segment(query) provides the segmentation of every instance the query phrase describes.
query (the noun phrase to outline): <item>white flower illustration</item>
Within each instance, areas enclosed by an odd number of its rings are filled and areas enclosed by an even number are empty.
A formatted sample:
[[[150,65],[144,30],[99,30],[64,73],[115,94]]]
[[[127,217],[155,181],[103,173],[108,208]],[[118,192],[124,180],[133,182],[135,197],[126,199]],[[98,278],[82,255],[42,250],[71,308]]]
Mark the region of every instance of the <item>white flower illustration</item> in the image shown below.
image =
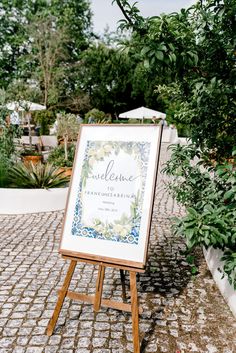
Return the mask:
[[[108,153],[112,151],[113,147],[112,146],[107,144],[108,145],[104,145],[103,150],[104,148],[105,153]]]
[[[97,152],[96,156],[98,160],[102,159],[105,155],[105,151],[104,148],[100,148]]]
[[[97,150],[93,148],[91,148],[90,150],[89,148],[88,155],[91,156],[95,156],[97,152]]]
[[[91,166],[92,167],[96,161],[96,158],[94,157],[89,158],[89,162],[88,160],[89,166]]]
[[[114,233],[121,236],[121,237],[125,237],[126,236],[130,233],[131,229],[132,228],[130,224],[122,225],[124,224],[114,224],[113,229]]]

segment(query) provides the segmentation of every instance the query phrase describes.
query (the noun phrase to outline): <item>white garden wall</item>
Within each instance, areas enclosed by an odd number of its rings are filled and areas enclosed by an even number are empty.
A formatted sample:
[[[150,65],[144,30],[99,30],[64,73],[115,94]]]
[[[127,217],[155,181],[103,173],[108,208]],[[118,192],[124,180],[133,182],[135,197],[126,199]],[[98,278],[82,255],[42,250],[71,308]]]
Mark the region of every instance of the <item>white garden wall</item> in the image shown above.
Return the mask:
[[[212,248],[210,248],[207,250],[203,249],[204,255],[208,266],[217,285],[221,293],[225,300],[228,304],[231,310],[235,317],[236,317],[236,292],[232,286],[229,283],[226,276],[222,279],[222,274],[218,269],[218,268],[222,269],[222,263],[220,260],[223,254],[221,250]]]
[[[0,188],[0,214],[23,214],[27,213],[48,212],[52,211],[61,210],[65,208],[68,188],[54,188],[46,190],[44,189],[22,189]]]

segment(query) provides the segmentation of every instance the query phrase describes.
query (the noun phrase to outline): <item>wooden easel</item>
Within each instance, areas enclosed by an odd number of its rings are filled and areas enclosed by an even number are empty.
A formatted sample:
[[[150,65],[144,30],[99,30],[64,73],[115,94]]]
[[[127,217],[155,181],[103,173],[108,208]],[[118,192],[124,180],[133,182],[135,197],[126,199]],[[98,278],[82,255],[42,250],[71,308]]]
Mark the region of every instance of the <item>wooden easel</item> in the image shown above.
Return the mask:
[[[136,272],[143,273],[144,269],[141,269],[123,266],[118,266],[114,264],[107,263],[67,256],[62,256],[63,258],[71,261],[62,287],[59,291],[58,298],[53,314],[48,324],[46,332],[47,336],[51,336],[57,322],[65,297],[76,300],[93,304],[94,311],[98,312],[101,306],[124,311],[131,312],[132,318],[132,327],[133,337],[134,353],[140,353],[139,328],[139,313],[142,313],[142,309],[138,308],[138,300],[136,280]],[[69,287],[77,262],[83,262],[99,266],[95,295],[87,295],[69,291]],[[111,267],[118,268],[120,272],[122,288],[122,296],[123,302],[119,302],[102,298],[103,285],[106,267]],[[130,275],[130,284],[131,304],[125,302],[126,300],[125,278],[124,271],[129,271]]]
[[[51,336],[57,322],[65,297],[76,300],[89,303],[93,305],[95,312],[99,311],[101,306],[124,311],[131,312],[132,318],[132,327],[133,337],[134,353],[140,353],[139,328],[139,314],[143,311],[138,306],[138,300],[136,280],[136,274],[145,272],[144,267],[146,263],[148,243],[151,226],[152,214],[157,176],[160,154],[162,135],[164,122],[163,120],[159,131],[158,140],[154,139],[151,143],[155,144],[156,152],[155,163],[153,173],[152,190],[150,196],[150,202],[148,214],[148,220],[145,231],[146,237],[145,245],[143,248],[143,260],[131,261],[127,258],[117,260],[112,257],[108,258],[103,255],[100,262],[99,254],[91,255],[90,249],[88,254],[85,252],[76,252],[76,248],[72,253],[71,246],[69,248],[60,245],[60,252],[63,258],[71,262],[62,287],[59,291],[58,299],[51,319],[48,324],[46,334]],[[95,295],[87,295],[69,291],[69,287],[77,262],[83,262],[99,266]],[[105,271],[105,267],[111,267],[119,269],[121,278],[122,288],[122,294],[123,302],[119,302],[112,300],[102,299],[102,294]],[[79,144],[78,144],[73,171],[66,208],[66,215],[70,204],[69,199],[73,189],[73,174],[82,167],[77,163],[79,152]],[[130,284],[131,304],[126,302],[126,295],[124,271],[129,271],[130,277]],[[86,130],[93,127],[84,125],[80,130],[79,141],[87,140]],[[66,219],[65,217],[61,242],[65,231]],[[120,131],[116,138],[119,142],[118,136],[122,136]],[[83,128],[86,131],[84,136],[82,132]],[[107,138],[108,134],[104,134],[104,138]],[[95,125],[100,128],[102,125]],[[122,127],[119,124],[119,129]]]

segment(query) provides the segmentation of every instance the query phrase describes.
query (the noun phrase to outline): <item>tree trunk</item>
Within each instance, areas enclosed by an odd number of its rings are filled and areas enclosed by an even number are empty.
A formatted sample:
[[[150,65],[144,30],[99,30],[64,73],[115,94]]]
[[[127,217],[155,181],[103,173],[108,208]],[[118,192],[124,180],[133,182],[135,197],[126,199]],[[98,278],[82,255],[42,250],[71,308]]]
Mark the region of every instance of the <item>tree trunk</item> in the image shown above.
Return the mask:
[[[65,158],[66,162],[68,159],[68,137],[66,134],[64,137],[64,144]]]
[[[48,96],[48,90],[47,85],[45,85],[44,90],[44,104],[47,108]]]
[[[26,116],[27,118],[28,127],[29,135],[29,145],[31,151],[32,149],[32,140],[31,127],[30,125],[31,115],[28,111]]]

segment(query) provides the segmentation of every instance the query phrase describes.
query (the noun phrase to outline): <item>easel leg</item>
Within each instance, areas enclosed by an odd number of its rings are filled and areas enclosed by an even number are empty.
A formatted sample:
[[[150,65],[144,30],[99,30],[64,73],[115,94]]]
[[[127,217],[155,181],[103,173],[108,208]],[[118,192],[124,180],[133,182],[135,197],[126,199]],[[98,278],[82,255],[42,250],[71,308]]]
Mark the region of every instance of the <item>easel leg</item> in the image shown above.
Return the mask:
[[[125,281],[125,277],[124,270],[120,269],[121,284],[122,286],[122,298],[124,302],[125,302],[127,298],[126,295]]]
[[[52,318],[51,318],[47,327],[46,334],[49,336],[51,336],[53,332],[55,326],[57,322],[61,309],[65,298],[71,281],[77,262],[73,260],[71,262],[67,273],[61,290],[59,295],[58,298],[55,309],[54,310]]]
[[[137,291],[136,278],[136,272],[134,272],[130,271],[130,284],[131,300],[132,320],[133,337],[134,353],[140,353],[139,330],[139,320],[138,301]]]
[[[102,296],[103,286],[105,271],[105,267],[101,265],[99,265],[99,269],[98,274],[96,286],[96,292],[94,302],[94,311],[98,312],[100,310],[101,304],[101,300]]]

